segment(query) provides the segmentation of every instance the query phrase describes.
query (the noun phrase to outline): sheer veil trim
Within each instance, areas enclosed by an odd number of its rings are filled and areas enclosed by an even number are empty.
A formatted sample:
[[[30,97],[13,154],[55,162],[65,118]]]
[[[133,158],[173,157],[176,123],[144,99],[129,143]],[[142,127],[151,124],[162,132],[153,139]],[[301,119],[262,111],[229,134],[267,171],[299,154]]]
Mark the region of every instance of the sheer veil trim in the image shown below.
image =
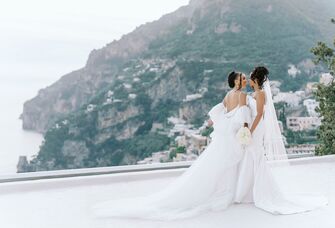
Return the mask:
[[[267,160],[287,160],[288,158],[284,144],[282,135],[280,129],[277,116],[272,97],[270,82],[268,78],[264,84],[264,89],[266,97],[264,117],[265,128],[264,143],[265,151]]]

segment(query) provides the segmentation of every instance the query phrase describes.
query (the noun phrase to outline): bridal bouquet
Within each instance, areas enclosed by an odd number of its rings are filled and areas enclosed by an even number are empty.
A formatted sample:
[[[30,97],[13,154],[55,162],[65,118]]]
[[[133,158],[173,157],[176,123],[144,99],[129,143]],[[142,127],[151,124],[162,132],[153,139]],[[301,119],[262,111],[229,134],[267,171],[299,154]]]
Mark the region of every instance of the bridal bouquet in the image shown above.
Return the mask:
[[[250,144],[251,140],[251,133],[248,127],[241,127],[238,131],[236,135],[237,139],[238,139],[239,143],[245,146],[249,144]]]

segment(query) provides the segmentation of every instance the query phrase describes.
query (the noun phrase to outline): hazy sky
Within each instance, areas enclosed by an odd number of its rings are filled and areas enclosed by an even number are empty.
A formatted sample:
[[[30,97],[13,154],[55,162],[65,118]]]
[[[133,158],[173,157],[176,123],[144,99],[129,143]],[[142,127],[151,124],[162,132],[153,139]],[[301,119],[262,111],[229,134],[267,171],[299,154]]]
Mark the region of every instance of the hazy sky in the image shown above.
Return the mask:
[[[89,0],[5,0],[1,0],[0,9],[0,105],[2,108],[0,114],[0,137],[2,141],[0,149],[0,173],[15,172],[19,155],[31,155],[36,153],[42,140],[41,136],[21,131],[21,122],[17,119],[22,112],[23,102],[35,96],[39,89],[46,87],[65,74],[84,66],[90,51],[95,48],[100,48],[115,39],[119,39],[122,35],[130,32],[143,23],[155,20],[161,16],[187,4],[188,0]]]
[[[155,20],[165,14],[173,11],[183,5],[187,4],[190,0],[170,0],[166,1],[148,0],[142,0],[138,1],[134,0],[97,0],[93,1],[81,0],[60,0],[56,1],[38,0],[13,0],[9,1],[2,1],[0,9],[0,79],[16,76],[23,76],[20,70],[24,69],[25,74],[36,75],[36,77],[47,77],[39,74],[44,73],[54,78],[58,74],[62,74],[80,67],[84,65],[90,50],[101,47],[115,39],[119,39],[124,34],[130,32],[143,23]]]

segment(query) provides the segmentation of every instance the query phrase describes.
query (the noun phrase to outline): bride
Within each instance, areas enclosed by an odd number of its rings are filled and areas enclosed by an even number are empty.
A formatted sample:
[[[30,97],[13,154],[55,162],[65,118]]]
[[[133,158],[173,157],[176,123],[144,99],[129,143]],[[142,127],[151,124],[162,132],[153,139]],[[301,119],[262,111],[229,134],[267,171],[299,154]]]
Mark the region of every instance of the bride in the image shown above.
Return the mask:
[[[268,70],[264,67],[256,67],[251,74],[250,85],[255,91],[251,97],[241,91],[247,85],[247,80],[244,74],[237,72],[229,73],[228,82],[231,89],[220,103],[214,106],[208,113],[210,117],[209,124],[213,125],[214,131],[210,134],[211,142],[197,159],[182,175],[178,177],[164,189],[149,196],[112,200],[99,203],[94,206],[94,214],[98,217],[136,218],[160,220],[171,220],[191,217],[206,212],[223,210],[235,203],[253,203],[257,207],[273,214],[290,214],[308,211],[327,204],[327,199],[321,196],[313,195],[294,195],[284,194],[274,180],[266,160],[270,160],[287,158],[281,137],[272,100],[269,82],[267,78]],[[249,127],[252,134],[252,140],[249,146],[242,146],[235,135],[242,126]]]
[[[269,72],[267,68],[263,67],[256,67],[250,76],[250,85],[254,91],[253,95],[247,97],[247,103],[250,109],[252,122],[250,129],[252,136],[252,143],[246,147],[244,155],[240,163],[239,174],[237,182],[237,189],[235,193],[235,202],[253,202],[257,207],[273,214],[290,214],[303,212],[312,210],[328,203],[325,197],[315,194],[292,194],[284,193],[277,184],[272,174],[271,170],[266,161],[269,160],[282,160],[282,163],[288,163],[287,156],[280,130],[273,102],[268,76]]]

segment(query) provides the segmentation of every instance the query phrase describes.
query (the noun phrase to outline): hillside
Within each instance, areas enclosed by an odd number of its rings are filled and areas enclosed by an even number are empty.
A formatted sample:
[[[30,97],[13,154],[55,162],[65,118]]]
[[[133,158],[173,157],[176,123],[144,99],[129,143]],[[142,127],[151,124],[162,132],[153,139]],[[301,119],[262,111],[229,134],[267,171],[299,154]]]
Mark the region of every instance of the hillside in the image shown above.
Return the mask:
[[[331,32],[326,25],[335,9],[335,5],[325,0],[318,1],[312,0],[276,0],[272,1],[262,0],[249,1],[245,0],[192,0],[189,4],[172,13],[165,15],[156,21],[140,26],[130,33],[100,49],[91,51],[85,67],[62,77],[59,81],[39,92],[38,96],[26,102],[22,116],[24,128],[45,133],[45,140],[38,155],[31,163],[33,170],[44,170],[126,164],[132,164],[154,152],[168,147],[170,140],[166,135],[154,133],[150,130],[154,123],[160,123],[168,129],[167,116],[182,114],[188,122],[198,125],[205,119],[207,111],[212,105],[221,100],[227,89],[226,74],[234,68],[249,73],[255,65],[264,64],[271,70],[271,78],[282,82],[281,89],[285,91],[300,89],[309,81],[317,80],[318,69],[311,63],[310,49],[319,40],[330,40]],[[201,93],[204,97],[191,102],[182,102],[187,94]],[[287,72],[291,63],[302,72],[294,77]]]

